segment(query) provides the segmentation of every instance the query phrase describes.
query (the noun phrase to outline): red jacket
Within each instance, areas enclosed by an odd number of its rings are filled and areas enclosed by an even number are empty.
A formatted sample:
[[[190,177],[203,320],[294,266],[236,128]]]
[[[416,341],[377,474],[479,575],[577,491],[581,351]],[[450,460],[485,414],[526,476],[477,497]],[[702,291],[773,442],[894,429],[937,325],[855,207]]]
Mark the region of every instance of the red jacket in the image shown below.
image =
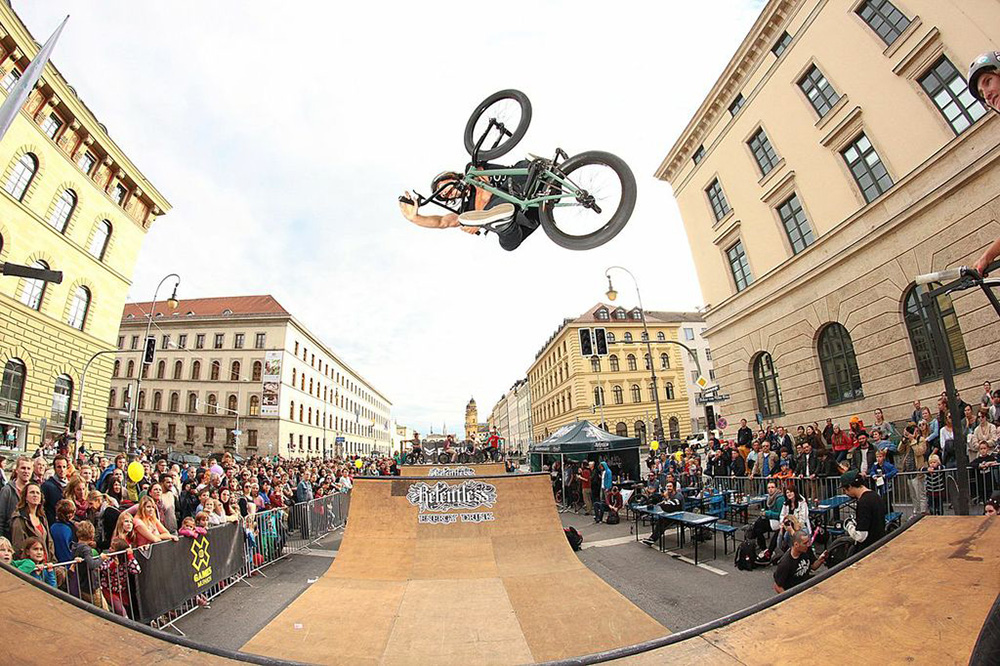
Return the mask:
[[[853,445],[853,441],[849,434],[843,431],[839,433],[834,433],[832,436],[831,446],[834,451],[848,451]]]

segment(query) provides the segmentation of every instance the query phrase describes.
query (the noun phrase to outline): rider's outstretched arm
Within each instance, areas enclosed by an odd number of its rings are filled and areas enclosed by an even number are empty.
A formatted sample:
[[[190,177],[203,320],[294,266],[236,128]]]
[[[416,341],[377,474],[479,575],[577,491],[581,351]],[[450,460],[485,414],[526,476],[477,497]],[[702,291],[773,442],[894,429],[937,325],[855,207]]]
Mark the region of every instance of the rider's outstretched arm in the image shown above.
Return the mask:
[[[411,222],[419,226],[426,228],[442,229],[458,227],[470,234],[478,234],[478,229],[471,227],[465,227],[461,225],[458,215],[454,213],[450,213],[443,215],[423,215],[419,214],[417,204],[400,201],[399,206],[404,217]],[[415,202],[415,198],[408,192],[406,192],[406,198]]]
[[[981,276],[985,276],[987,267],[1000,255],[1000,238],[998,238],[984,253],[978,260],[974,266]]]

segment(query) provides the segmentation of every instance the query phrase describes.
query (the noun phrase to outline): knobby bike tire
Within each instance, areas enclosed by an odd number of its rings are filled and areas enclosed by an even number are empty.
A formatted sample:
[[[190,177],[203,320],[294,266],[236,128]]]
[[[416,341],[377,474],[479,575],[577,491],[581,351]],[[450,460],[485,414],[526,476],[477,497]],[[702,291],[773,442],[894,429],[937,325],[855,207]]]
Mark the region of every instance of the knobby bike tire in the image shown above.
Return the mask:
[[[447,453],[441,452],[437,457],[437,462],[442,465],[451,463],[451,456]]]
[[[591,233],[583,235],[566,234],[558,228],[553,217],[554,203],[548,202],[539,208],[539,221],[547,236],[561,247],[572,250],[588,250],[601,246],[615,237],[624,227],[633,212],[637,195],[637,188],[634,174],[626,162],[613,154],[602,151],[587,151],[573,156],[557,167],[565,176],[572,180],[572,172],[581,167],[596,164],[604,164],[616,172],[622,184],[622,195],[618,208],[609,221],[599,229]]]
[[[521,109],[521,118],[517,127],[512,132],[512,136],[492,150],[481,150],[476,157],[480,162],[484,162],[496,159],[512,150],[521,140],[526,132],[531,120],[532,113],[530,100],[523,92],[512,89],[507,89],[492,94],[477,106],[467,122],[464,134],[464,142],[467,152],[472,156],[479,137],[473,136],[477,122],[489,106],[503,99],[513,99],[518,103]]]
[[[411,452],[410,454],[406,454],[404,458],[404,464],[409,465],[414,465],[416,460],[416,457]]]

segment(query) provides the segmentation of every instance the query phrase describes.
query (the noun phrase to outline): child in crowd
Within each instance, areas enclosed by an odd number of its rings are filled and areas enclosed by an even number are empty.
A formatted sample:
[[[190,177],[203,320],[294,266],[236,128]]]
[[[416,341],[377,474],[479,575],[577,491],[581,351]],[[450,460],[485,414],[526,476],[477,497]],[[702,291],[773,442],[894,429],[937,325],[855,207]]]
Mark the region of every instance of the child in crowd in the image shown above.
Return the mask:
[[[14,549],[9,540],[5,537],[0,537],[0,562],[10,565],[12,562],[14,554]]]
[[[193,538],[197,538],[197,536],[206,534],[208,530],[204,527],[200,527],[196,525],[195,518],[188,516],[183,519],[181,526],[178,532],[179,535]],[[204,519],[206,523],[209,517],[205,515]]]
[[[141,572],[141,568],[128,541],[120,536],[115,536],[111,541],[111,550],[115,552],[124,551],[123,553],[109,556],[101,561],[101,585],[104,598],[114,613],[123,616],[128,616],[127,610],[130,606],[130,575],[136,576]],[[129,514],[122,514],[123,518]]]
[[[196,527],[206,531],[207,533],[207,529],[210,525],[210,517],[208,512],[204,511],[199,511],[196,515],[194,519]]]
[[[928,458],[928,464],[926,482],[926,490],[928,501],[928,506],[930,514],[935,515],[942,515],[945,492],[945,473],[941,463],[941,457],[937,454],[931,454]]]
[[[23,541],[22,554],[23,559],[11,561],[12,566],[53,587],[57,586],[56,577],[51,563],[47,563],[45,548],[41,541],[36,537],[28,537]]]
[[[107,554],[98,554],[96,547],[95,529],[93,524],[88,521],[83,521],[76,524],[77,541],[74,546],[73,554],[80,563],[77,567],[77,574],[79,585],[80,598],[85,601],[105,610],[109,610],[101,592],[99,571],[103,560],[107,559]]]

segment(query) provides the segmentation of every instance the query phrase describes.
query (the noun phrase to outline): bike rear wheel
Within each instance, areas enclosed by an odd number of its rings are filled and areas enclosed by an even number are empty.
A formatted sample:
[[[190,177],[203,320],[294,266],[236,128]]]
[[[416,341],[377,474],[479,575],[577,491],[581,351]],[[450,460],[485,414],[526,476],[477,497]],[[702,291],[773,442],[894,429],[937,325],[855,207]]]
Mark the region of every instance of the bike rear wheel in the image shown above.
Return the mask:
[[[414,465],[416,461],[416,456],[412,453],[407,453],[404,459],[404,464],[409,465]]]
[[[457,459],[459,463],[466,464],[470,463],[472,460],[471,453],[463,452],[459,454]]]
[[[601,151],[586,151],[570,158],[542,177],[547,182],[538,193],[544,195],[562,195],[561,200],[544,202],[539,209],[539,219],[544,232],[559,246],[573,250],[587,250],[606,244],[623,229],[634,209],[637,193],[634,175],[626,162],[613,154]],[[557,180],[561,175],[563,182]]]
[[[526,133],[532,114],[530,101],[524,93],[517,90],[509,89],[494,93],[477,106],[467,123],[464,134],[465,147],[470,156],[475,155],[478,162],[490,161],[507,153],[517,145]],[[500,127],[491,126],[491,120],[501,123]],[[475,153],[478,142],[480,151]]]
[[[451,455],[445,452],[441,452],[437,457],[437,462],[442,465],[447,464],[451,462]]]

